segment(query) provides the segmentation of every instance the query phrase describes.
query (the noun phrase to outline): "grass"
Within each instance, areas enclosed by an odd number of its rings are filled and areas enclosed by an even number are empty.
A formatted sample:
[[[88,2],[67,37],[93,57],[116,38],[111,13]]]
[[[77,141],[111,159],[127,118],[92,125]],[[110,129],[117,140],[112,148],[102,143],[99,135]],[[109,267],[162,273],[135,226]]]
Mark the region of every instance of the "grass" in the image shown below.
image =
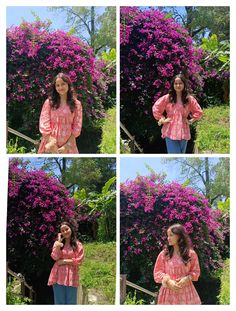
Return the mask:
[[[85,254],[85,259],[80,269],[80,280],[81,284],[85,286],[88,290],[92,290],[92,292],[96,292],[100,299],[98,300],[98,304],[115,304],[116,276],[116,246],[115,242],[109,242],[107,243],[88,243],[84,244]]]
[[[231,304],[230,303],[230,261],[228,258],[225,262],[225,266],[222,273],[221,278],[221,287],[219,296],[218,296],[220,304],[223,305]]]
[[[198,123],[196,129],[197,134],[197,138],[195,141],[195,147],[196,153],[214,153],[225,154],[230,153],[230,124],[229,118],[230,114],[229,110],[229,106],[218,106],[214,107],[211,107],[204,109],[204,115],[202,119]]]
[[[102,140],[100,146],[99,145],[101,154],[102,153],[106,153],[111,154],[116,153],[116,108],[114,107],[107,111],[107,114],[104,122],[102,126]]]

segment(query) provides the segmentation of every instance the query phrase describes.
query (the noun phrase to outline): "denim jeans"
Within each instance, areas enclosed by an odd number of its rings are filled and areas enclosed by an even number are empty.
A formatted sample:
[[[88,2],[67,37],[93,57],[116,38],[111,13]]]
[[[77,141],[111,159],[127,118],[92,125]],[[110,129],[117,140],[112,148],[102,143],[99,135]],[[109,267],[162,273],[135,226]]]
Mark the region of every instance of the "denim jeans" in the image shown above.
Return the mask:
[[[167,137],[165,138],[167,149],[168,154],[184,154],[186,152],[187,144],[188,141],[186,140],[173,140]]]
[[[56,284],[53,285],[54,299],[54,304],[59,305],[57,304],[68,305],[73,305],[77,304],[77,287],[67,286]]]

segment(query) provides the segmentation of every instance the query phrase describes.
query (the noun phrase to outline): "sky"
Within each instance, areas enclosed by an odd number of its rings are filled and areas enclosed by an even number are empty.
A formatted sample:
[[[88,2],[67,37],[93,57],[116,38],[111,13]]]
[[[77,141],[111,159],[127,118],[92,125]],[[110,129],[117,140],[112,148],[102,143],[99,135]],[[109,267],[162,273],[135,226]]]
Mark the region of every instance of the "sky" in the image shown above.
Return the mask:
[[[46,6],[7,6],[6,9],[7,16],[6,21],[6,26],[7,28],[13,25],[18,27],[21,23],[23,19],[29,22],[32,22],[36,20],[35,16],[31,13],[33,12],[43,21],[47,20],[48,19],[52,21],[51,28],[53,30],[59,29],[61,30],[68,31],[70,26],[66,26],[66,18],[67,14],[65,12],[57,11],[52,11]],[[101,13],[100,14],[104,12],[105,7],[100,6],[102,7],[97,8],[97,12]]]
[[[36,13],[37,16],[44,21],[48,19],[50,19],[52,22],[51,28],[56,29],[69,30],[65,27],[66,15],[67,14],[60,12],[51,11],[47,8],[49,7],[41,6],[8,6],[6,10],[7,16],[6,20],[7,22],[7,28],[13,25],[16,26],[20,25],[23,19],[29,22],[31,22],[35,21],[35,18],[32,12]]]

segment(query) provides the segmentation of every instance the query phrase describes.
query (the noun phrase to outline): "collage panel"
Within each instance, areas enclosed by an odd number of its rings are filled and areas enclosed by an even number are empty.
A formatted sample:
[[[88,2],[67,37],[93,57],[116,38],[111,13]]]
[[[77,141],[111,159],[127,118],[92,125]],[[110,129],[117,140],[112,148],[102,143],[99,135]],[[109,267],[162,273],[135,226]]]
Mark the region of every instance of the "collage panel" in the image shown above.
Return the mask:
[[[6,81],[7,93],[7,153],[12,154],[24,153],[41,154],[116,154],[116,6],[72,6],[55,7],[39,6],[7,6],[6,11],[7,29],[6,33],[7,49],[6,65],[7,69]]]
[[[121,180],[120,191],[120,303],[127,305],[133,304],[148,305],[158,304],[163,305],[208,305],[229,304],[229,299],[230,227],[230,157],[177,157],[173,158],[157,157],[121,158],[121,165],[120,176]]]
[[[8,202],[7,209],[7,304],[68,305],[75,304],[88,305],[114,305],[116,289],[116,158],[63,158],[33,157],[21,158],[9,158]]]
[[[121,153],[170,154],[230,154],[230,117],[229,98],[230,64],[230,6],[224,6],[162,6],[120,6],[120,107],[121,129]]]

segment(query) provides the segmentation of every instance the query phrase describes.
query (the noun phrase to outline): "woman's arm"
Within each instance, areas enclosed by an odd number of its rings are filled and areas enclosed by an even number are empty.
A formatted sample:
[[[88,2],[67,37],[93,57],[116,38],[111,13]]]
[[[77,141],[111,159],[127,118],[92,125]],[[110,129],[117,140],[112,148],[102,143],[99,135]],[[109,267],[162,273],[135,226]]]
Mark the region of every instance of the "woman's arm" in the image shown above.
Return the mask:
[[[77,247],[78,247],[75,253],[75,256],[73,258],[69,259],[62,259],[57,261],[58,264],[61,265],[72,265],[76,266],[80,265],[83,260],[84,256],[84,252],[82,244],[79,242],[77,242]]]
[[[56,241],[53,246],[52,252],[51,253],[51,257],[56,261],[57,261],[62,257],[61,246],[64,244],[60,243],[62,242]]]
[[[200,106],[195,98],[191,96],[190,101],[190,113],[192,114],[192,118],[189,120],[189,124],[193,124],[196,121],[200,119],[201,119],[201,118],[203,114],[203,112]]]
[[[163,114],[166,108],[167,100],[167,96],[169,95],[164,95],[166,96],[163,96],[156,101],[152,108],[153,115],[156,120],[159,120],[158,124],[160,125],[165,123],[165,119],[166,120]]]
[[[75,138],[79,136],[81,132],[82,125],[83,113],[82,109],[82,105],[80,101],[76,100],[76,104],[74,113],[74,117],[72,125],[72,138]]]

